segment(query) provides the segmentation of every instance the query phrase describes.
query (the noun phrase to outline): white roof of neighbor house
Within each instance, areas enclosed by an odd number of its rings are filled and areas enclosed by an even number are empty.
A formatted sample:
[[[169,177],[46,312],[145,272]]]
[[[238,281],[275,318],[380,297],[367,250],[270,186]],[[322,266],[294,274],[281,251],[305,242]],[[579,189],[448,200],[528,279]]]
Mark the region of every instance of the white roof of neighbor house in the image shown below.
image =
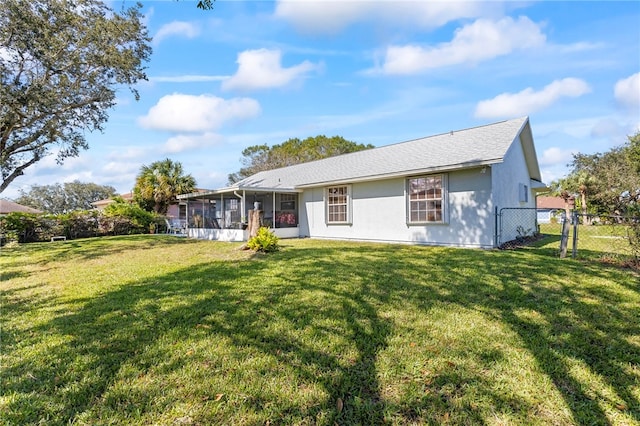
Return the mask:
[[[278,189],[291,189],[331,184],[381,179],[396,176],[404,176],[420,173],[450,170],[501,162],[512,143],[517,140],[520,133],[524,133],[522,139],[532,179],[540,180],[540,174],[530,129],[528,117],[524,117],[487,125],[423,138],[291,166],[257,173],[236,183],[230,188],[247,189],[261,188]]]

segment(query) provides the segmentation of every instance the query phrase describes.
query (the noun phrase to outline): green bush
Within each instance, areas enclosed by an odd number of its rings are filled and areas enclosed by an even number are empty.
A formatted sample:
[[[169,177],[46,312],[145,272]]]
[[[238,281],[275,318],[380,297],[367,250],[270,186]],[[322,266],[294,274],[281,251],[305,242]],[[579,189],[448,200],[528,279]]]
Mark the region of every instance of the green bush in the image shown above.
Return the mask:
[[[138,206],[121,201],[109,205],[104,212],[94,211],[75,211],[70,213],[57,215],[49,215],[26,213],[11,213],[0,218],[0,245],[15,241],[21,243],[48,241],[54,236],[65,236],[69,239],[83,238],[107,235],[124,235],[142,233],[148,233],[158,220],[158,215],[145,211]]]
[[[28,213],[13,212],[3,217],[0,221],[0,233],[5,235],[8,243],[15,240],[22,243],[45,241],[56,235],[64,235],[64,227],[60,222],[56,216]]]
[[[280,247],[278,246],[279,238],[272,232],[266,227],[261,227],[258,231],[257,235],[253,237],[248,241],[247,246],[250,249],[256,251],[265,252],[265,253],[278,251]]]
[[[107,224],[106,228],[110,228],[109,233],[121,234],[140,233],[149,233],[150,225],[156,222],[156,215],[143,209],[136,204],[129,203],[116,196],[113,202],[106,207],[104,211],[105,216],[113,219],[110,224]]]
[[[67,238],[71,239],[93,237],[100,234],[99,219],[99,212],[94,210],[90,211],[75,211],[59,216],[59,219],[64,227],[64,233]]]

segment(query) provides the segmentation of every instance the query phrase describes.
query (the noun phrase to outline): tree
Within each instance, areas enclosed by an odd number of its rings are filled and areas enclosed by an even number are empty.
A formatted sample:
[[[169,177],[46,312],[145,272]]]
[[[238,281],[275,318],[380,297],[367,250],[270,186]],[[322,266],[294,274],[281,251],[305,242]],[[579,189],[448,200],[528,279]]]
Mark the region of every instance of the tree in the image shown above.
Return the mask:
[[[77,210],[88,210],[94,207],[90,204],[95,201],[112,197],[117,193],[112,186],[104,186],[93,183],[83,183],[76,180],[70,183],[47,185],[32,185],[29,191],[20,190],[20,197],[16,199],[16,202],[53,214],[62,214]]]
[[[197,4],[197,7],[203,10],[208,10],[213,9],[213,2],[215,2],[215,0],[199,0]]]
[[[606,214],[625,214],[629,212],[629,204],[622,194],[636,194],[640,189],[640,132],[628,138],[627,143],[604,153],[586,154],[576,153],[571,164],[572,169],[568,176],[551,184],[557,194],[563,191],[578,195],[583,212]]]
[[[150,166],[142,166],[141,170],[136,179],[136,183],[133,191],[134,195],[134,199],[140,206],[146,210],[162,214],[166,214],[169,204],[177,200],[176,196],[180,194],[194,192],[197,181],[190,175],[184,175],[182,164],[178,162],[174,162],[168,158],[162,161],[153,162]]]
[[[89,149],[84,135],[88,131],[101,130],[108,117],[107,110],[115,105],[116,88],[127,85],[137,100],[139,96],[133,85],[140,80],[146,80],[144,63],[148,61],[151,53],[150,40],[140,14],[140,5],[115,13],[99,0],[1,0],[0,5],[0,169],[2,177],[0,193],[29,167],[49,155],[56,155],[59,164],[66,158],[77,156],[81,149]]]
[[[323,135],[309,137],[303,140],[292,138],[280,144],[270,147],[266,145],[254,145],[243,150],[241,162],[244,166],[238,172],[228,175],[230,185],[258,172],[308,162],[338,155],[373,148],[371,144],[364,145],[349,141],[340,136],[327,137]]]

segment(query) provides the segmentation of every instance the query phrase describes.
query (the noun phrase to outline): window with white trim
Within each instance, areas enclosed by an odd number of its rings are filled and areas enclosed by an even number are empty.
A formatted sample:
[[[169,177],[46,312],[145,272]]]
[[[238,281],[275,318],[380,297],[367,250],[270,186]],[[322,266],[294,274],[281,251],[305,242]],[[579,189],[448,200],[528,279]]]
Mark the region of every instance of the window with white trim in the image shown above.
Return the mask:
[[[409,224],[438,223],[442,223],[446,222],[446,175],[430,175],[419,177],[411,178],[407,180],[407,205],[408,213],[407,218]]]
[[[350,209],[351,195],[350,193],[351,189],[349,185],[345,185],[341,186],[336,186],[327,188],[325,201],[326,205],[326,220],[327,224],[346,224],[350,223]]]

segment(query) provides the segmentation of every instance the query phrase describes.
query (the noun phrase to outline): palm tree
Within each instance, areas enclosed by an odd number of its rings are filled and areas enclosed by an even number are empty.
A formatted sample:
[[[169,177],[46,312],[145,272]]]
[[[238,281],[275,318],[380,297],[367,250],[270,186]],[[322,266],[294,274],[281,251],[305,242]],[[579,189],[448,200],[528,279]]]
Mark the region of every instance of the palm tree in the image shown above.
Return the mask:
[[[174,162],[168,158],[164,160],[155,162],[148,166],[142,166],[141,170],[136,179],[136,184],[134,188],[134,200],[142,207],[150,211],[152,210],[161,214],[166,214],[169,204],[176,201],[176,196],[180,194],[192,192],[195,190],[196,183],[194,178],[190,175],[184,175],[182,164],[178,162]]]
[[[595,179],[588,172],[584,170],[580,170],[574,177],[575,181],[575,186],[577,186],[577,189],[580,196],[580,201],[582,212],[582,217],[585,224],[589,225],[591,221],[587,214],[588,214],[587,197],[591,191],[591,187],[595,184]]]

